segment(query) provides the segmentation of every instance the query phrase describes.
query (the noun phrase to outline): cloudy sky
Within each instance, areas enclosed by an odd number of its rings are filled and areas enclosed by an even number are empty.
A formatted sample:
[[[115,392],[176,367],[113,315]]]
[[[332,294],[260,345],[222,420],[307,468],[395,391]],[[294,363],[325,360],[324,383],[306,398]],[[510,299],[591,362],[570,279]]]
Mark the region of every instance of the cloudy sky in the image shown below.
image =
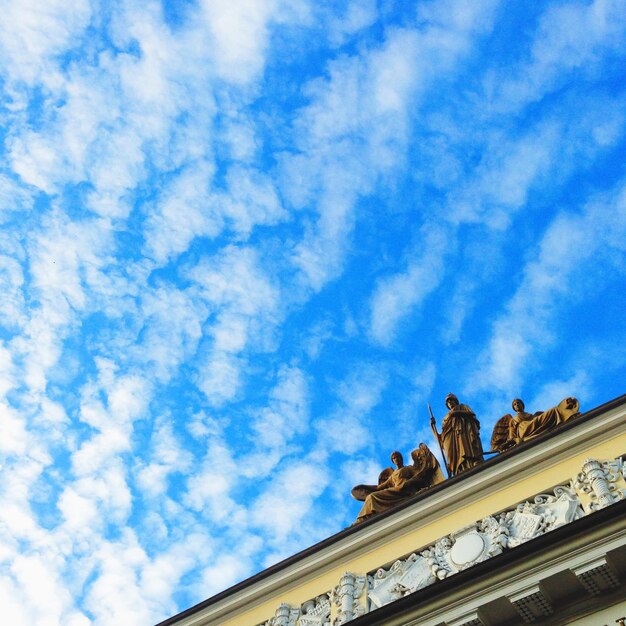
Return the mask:
[[[0,608],[10,626],[148,626],[351,524],[360,507],[348,494],[354,483],[373,482],[395,448],[407,453],[430,436],[427,402],[441,422],[446,392],[453,391],[478,414],[487,448],[492,425],[520,394],[533,412],[576,394],[584,411],[626,392],[626,68],[624,0],[511,2],[502,0],[175,0],[0,0],[0,285]]]

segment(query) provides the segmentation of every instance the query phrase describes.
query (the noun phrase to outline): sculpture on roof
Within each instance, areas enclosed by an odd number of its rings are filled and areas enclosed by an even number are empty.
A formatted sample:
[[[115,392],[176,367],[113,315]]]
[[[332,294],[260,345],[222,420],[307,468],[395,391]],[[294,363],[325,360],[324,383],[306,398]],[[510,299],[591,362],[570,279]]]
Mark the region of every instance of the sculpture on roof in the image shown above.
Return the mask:
[[[474,413],[469,406],[460,403],[457,397],[450,392],[446,397],[446,405],[449,410],[443,420],[441,434],[437,436],[446,460],[446,464],[450,474],[454,476],[475,466],[484,460],[482,445],[480,438],[480,424]],[[436,428],[433,423],[433,429],[436,433]]]
[[[395,450],[391,455],[391,460],[397,469],[387,468],[380,473],[378,485],[358,485],[352,489],[353,498],[365,502],[355,522],[359,523],[378,513],[383,512],[399,504],[422,490],[443,481],[444,477],[438,462],[430,450],[424,443],[420,443],[419,447],[411,453],[413,465],[405,466],[402,454]]]
[[[579,413],[579,403],[576,398],[568,397],[561,401],[558,405],[543,412],[539,411],[532,414],[525,411],[524,402],[518,398],[513,400],[512,405],[515,415],[506,414],[495,424],[491,440],[491,447],[493,451],[503,452],[520,443],[531,440],[553,429]]]

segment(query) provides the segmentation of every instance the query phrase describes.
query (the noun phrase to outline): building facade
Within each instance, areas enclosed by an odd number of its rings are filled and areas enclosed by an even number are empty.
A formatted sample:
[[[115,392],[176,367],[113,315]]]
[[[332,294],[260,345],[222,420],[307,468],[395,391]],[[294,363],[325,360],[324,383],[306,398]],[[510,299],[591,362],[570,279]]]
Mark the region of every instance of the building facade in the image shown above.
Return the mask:
[[[622,396],[569,421],[545,435],[488,460],[477,467],[418,494],[392,510],[347,529],[161,623],[157,626],[337,626],[341,625],[492,626],[531,624],[598,626],[620,623],[626,612],[626,396]]]

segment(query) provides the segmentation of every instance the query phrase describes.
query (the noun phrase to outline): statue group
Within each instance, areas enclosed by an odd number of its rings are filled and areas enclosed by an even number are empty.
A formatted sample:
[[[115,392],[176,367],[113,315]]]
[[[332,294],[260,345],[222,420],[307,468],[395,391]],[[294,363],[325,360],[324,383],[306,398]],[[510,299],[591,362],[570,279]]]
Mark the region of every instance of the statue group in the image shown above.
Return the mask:
[[[391,467],[384,469],[379,476],[377,485],[358,485],[352,489],[352,496],[364,503],[355,523],[359,523],[375,515],[394,507],[416,494],[445,480],[437,459],[425,443],[421,443],[411,454],[413,465],[405,466],[402,454],[395,450],[390,456],[395,469]],[[443,419],[441,433],[437,431],[435,419],[431,412],[431,427],[441,450],[449,478],[460,474],[480,464],[485,458],[480,437],[480,423],[468,405],[460,403],[456,396],[450,392],[445,400],[448,411]],[[515,415],[506,414],[495,423],[491,439],[491,449],[487,453],[504,453],[520,444],[540,436],[579,414],[579,404],[576,398],[568,397],[554,407],[542,412],[528,413],[522,400],[516,397],[511,404]]]

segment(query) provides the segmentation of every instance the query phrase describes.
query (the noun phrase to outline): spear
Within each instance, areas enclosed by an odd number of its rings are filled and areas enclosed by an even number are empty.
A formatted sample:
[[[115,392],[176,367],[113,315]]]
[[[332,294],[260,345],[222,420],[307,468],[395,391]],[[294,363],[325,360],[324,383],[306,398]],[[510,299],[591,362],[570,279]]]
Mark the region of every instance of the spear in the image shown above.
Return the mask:
[[[446,457],[443,450],[440,434],[438,433],[436,425],[436,421],[431,407],[428,402],[428,407],[431,418],[430,421],[431,428],[439,446],[444,463],[448,477],[449,478],[451,477],[451,473],[449,465]]]

